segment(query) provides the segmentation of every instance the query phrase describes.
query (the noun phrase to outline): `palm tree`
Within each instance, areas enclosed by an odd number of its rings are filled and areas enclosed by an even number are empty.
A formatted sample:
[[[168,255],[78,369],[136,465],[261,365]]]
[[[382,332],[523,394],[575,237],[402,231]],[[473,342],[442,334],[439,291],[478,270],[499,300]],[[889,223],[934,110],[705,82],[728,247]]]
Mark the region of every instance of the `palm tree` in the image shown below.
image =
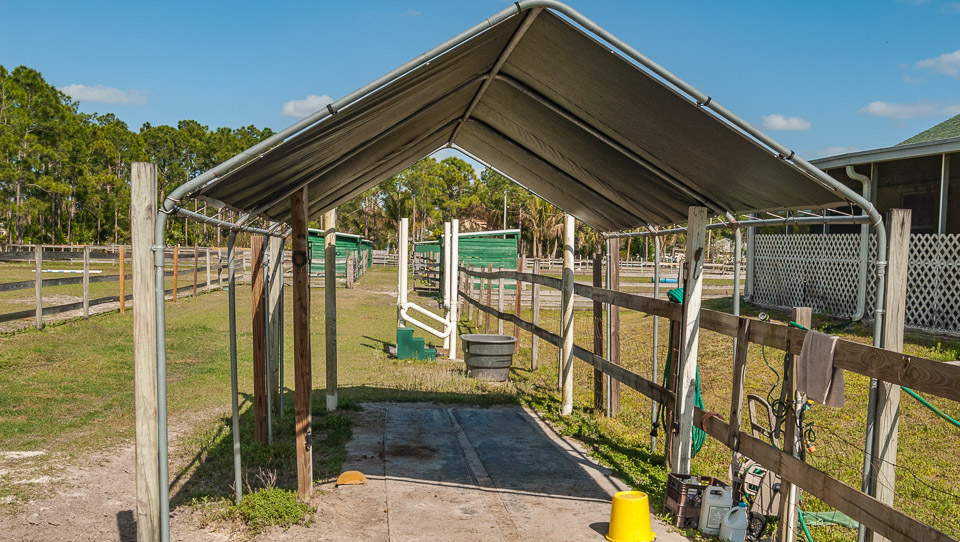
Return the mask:
[[[543,240],[559,236],[562,232],[562,213],[555,207],[545,200],[535,197],[526,201],[521,211],[521,221],[531,233],[533,250],[533,256],[539,260],[543,254],[542,247]]]

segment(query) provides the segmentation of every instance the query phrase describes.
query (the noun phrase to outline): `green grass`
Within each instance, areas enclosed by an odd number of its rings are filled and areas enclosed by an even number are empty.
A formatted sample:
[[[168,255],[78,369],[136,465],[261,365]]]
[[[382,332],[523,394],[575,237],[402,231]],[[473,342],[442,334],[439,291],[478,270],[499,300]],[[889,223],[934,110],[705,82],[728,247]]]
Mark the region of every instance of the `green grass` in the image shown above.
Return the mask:
[[[575,414],[560,418],[557,390],[557,349],[541,341],[540,369],[530,371],[530,335],[521,332],[520,348],[508,383],[490,384],[467,378],[460,364],[445,361],[425,362],[390,360],[385,348],[396,341],[395,269],[374,268],[352,290],[338,289],[338,343],[341,410],[328,415],[321,406],[325,382],[323,288],[312,288],[311,345],[313,354],[315,479],[321,482],[339,474],[350,433],[349,410],[366,401],[427,401],[483,405],[521,402],[542,413],[567,434],[582,440],[596,457],[634,487],[650,493],[654,509],[659,511],[665,484],[662,429],[654,449],[650,450],[650,401],[623,387],[621,416],[610,419],[592,410],[592,368],[581,362],[575,364]],[[55,454],[75,455],[110,447],[133,436],[131,312],[100,315],[47,328],[0,337],[0,450],[43,450]],[[176,447],[175,506],[211,502],[223,504],[232,494],[232,445],[229,415],[229,358],[225,292],[167,304],[169,403],[172,423],[193,423]],[[960,433],[906,396],[902,404],[896,507],[955,536],[960,535],[960,500],[952,495],[960,480],[953,450],[960,448]],[[246,482],[254,490],[266,487],[295,489],[292,447],[292,392],[287,392],[284,415],[274,418],[275,443],[269,446],[254,443],[249,399],[252,388],[249,286],[238,286],[238,328],[240,383],[243,401],[241,430]],[[816,422],[818,451],[808,455],[809,463],[858,488],[869,379],[848,373],[846,380],[847,405],[840,409],[812,408],[808,418]],[[705,409],[728,413],[733,339],[704,330],[699,347]],[[652,373],[652,317],[622,310],[621,346],[623,365],[642,376]],[[906,353],[942,360],[955,359],[960,347],[955,341],[907,335]],[[725,478],[731,452],[711,438],[693,462],[694,472]],[[765,396],[776,378],[763,362],[760,346],[749,347],[746,392]],[[285,383],[292,386],[292,300],[286,298]],[[574,318],[578,345],[592,346],[592,323],[583,311]],[[856,536],[851,530],[817,528],[815,540],[850,540]],[[869,330],[852,325],[841,333],[851,340],[870,342]],[[960,404],[928,396],[931,402],[956,418],[960,416]],[[559,312],[543,310],[541,324],[552,331],[559,331]],[[25,492],[0,477],[0,497],[15,492]],[[710,309],[729,310],[729,298],[705,302]],[[773,367],[782,365],[782,352],[764,350]],[[825,509],[823,504],[807,496],[802,507],[812,510]],[[410,298],[438,310],[435,299],[417,296]],[[667,344],[666,324],[661,318],[660,345]],[[745,304],[742,313],[755,315],[759,309]],[[477,326],[461,321],[462,333]],[[816,317],[817,327],[835,323]],[[260,479],[274,477],[272,486]],[[660,369],[666,355],[661,347]]]

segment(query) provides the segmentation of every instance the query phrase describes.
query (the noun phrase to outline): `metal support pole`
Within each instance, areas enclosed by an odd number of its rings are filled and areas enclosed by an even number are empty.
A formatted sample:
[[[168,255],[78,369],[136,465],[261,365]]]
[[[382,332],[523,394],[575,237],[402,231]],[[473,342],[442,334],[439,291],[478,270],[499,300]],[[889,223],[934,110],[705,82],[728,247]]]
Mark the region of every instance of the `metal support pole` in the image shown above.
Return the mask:
[[[652,381],[656,383],[658,379],[659,363],[658,353],[659,339],[659,316],[654,314],[652,324],[653,328],[652,341]],[[660,299],[660,236],[654,236],[655,252],[654,274],[653,278],[654,286],[654,299]],[[651,423],[653,427],[657,422],[657,414],[658,410],[656,401],[651,401]],[[651,451],[655,451],[657,436],[651,431]]]
[[[239,397],[238,374],[236,309],[235,248],[236,232],[230,230],[227,240],[228,274],[228,309],[230,356],[231,388],[232,428],[234,465],[234,481],[235,501],[238,505],[242,499],[242,474],[239,415]]]
[[[452,323],[451,332],[449,336],[449,359],[453,360],[457,358],[457,339],[459,316],[459,306],[458,302],[459,298],[458,288],[459,282],[459,219],[453,219],[451,223],[451,253],[450,257],[451,273],[450,281],[451,287],[451,298],[449,318]]]
[[[451,321],[453,299],[452,295],[451,272],[453,264],[451,260],[452,251],[451,226],[451,222],[444,222],[443,227],[443,272],[442,276],[443,282],[443,301],[444,319]],[[443,348],[450,351],[450,338],[449,335],[443,338]]]
[[[338,353],[337,348],[336,265],[336,224],[337,210],[333,209],[325,213],[323,219],[323,226],[325,233],[325,280],[324,284],[325,312],[326,374],[326,411],[336,411],[338,401],[337,386]]]
[[[572,414],[573,402],[573,361],[574,327],[573,323],[574,303],[574,252],[575,220],[572,215],[566,214],[564,218],[564,232],[562,290],[564,307],[562,325],[562,347],[561,366],[562,396],[561,415],[566,416]]]

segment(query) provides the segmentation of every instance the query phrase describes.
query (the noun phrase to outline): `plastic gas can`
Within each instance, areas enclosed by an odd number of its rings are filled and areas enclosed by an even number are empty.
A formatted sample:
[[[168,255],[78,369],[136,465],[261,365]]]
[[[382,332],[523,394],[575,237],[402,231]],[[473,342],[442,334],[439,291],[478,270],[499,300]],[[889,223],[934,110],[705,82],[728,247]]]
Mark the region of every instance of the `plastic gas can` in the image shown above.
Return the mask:
[[[730,508],[728,512],[724,515],[720,532],[720,539],[729,542],[745,542],[748,525],[747,504],[742,502],[735,507]]]
[[[733,502],[732,489],[733,488],[711,485],[705,489],[702,497],[698,529],[705,534],[715,536],[719,534],[723,519]]]

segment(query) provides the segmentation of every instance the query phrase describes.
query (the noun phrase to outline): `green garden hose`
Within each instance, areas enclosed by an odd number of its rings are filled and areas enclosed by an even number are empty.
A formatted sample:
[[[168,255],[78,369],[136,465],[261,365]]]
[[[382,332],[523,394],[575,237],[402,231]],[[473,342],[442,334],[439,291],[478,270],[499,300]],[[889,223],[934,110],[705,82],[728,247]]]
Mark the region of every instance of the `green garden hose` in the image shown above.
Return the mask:
[[[672,324],[670,327],[668,355],[665,363],[663,379],[663,386],[669,389],[673,351],[674,327]],[[693,425],[692,430],[692,446],[691,455],[696,456],[702,448],[705,442],[705,431]],[[701,392],[699,368],[697,364],[694,401],[694,406],[703,410],[703,402]],[[677,303],[683,303],[683,288],[676,288],[668,291],[667,296],[670,301]],[[666,411],[658,404],[658,414],[657,418],[661,420],[661,424],[666,428]]]

